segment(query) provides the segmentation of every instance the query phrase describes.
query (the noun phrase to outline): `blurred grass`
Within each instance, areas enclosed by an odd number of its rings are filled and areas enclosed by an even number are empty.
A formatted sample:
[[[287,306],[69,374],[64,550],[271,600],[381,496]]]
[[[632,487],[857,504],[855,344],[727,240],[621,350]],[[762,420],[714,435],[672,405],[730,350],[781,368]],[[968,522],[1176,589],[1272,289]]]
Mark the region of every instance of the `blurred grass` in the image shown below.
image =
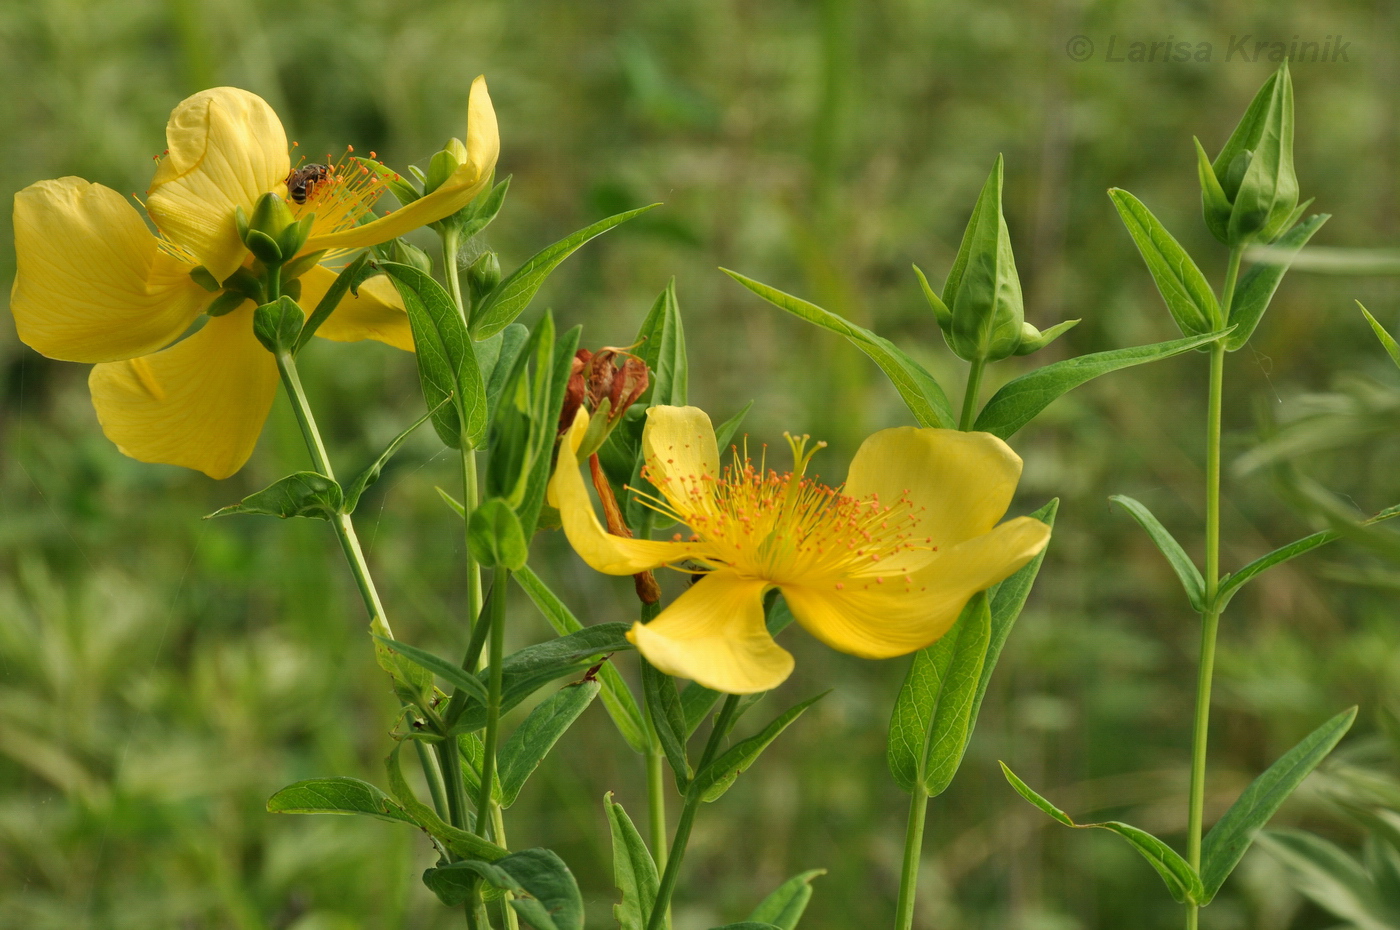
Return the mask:
[[[1034,324],[1084,317],[1051,356],[1170,338],[1170,322],[1102,191],[1120,185],[1143,197],[1218,281],[1224,258],[1200,222],[1190,135],[1217,149],[1271,64],[1220,61],[1230,35],[1352,39],[1350,63],[1296,64],[1299,178],[1331,220],[1319,245],[1397,246],[1397,10],[1385,2],[1243,4],[815,0],[805,3],[321,0],[33,0],[0,4],[0,184],[13,191],[37,179],[75,173],[121,190],[144,190],[169,108],[194,89],[229,82],[263,94],[309,153],[355,144],[402,166],[460,132],[470,77],[489,75],[513,193],[489,240],[510,267],[541,245],[610,211],[662,199],[667,207],[590,245],[557,274],[534,307],[586,325],[585,345],[627,344],[655,294],[676,275],[692,352],[692,399],[723,418],[753,397],[755,440],[802,428],[834,442],[819,468],[832,477],[866,432],[908,420],[897,398],[863,357],[762,305],[714,270],[723,264],[818,301],[895,339],[937,372],[956,400],[962,376],[920,300],[910,261],[942,280],[983,177],[997,152],[1006,153],[1008,216]],[[79,366],[46,361],[18,344],[8,324],[0,339],[0,925],[33,928],[389,928],[457,925],[415,878],[432,857],[420,836],[379,823],[265,815],[265,796],[295,778],[342,772],[378,780],[394,706],[365,642],[361,611],[325,527],[240,518],[204,523],[198,518],[305,463],[289,412],[279,405],[252,464],[229,482],[123,459],[99,434]],[[920,926],[1038,930],[1175,927],[1180,916],[1150,871],[1114,840],[1052,831],[1001,782],[998,757],[1075,814],[1102,810],[1168,834],[1182,831],[1195,630],[1165,563],[1106,495],[1138,496],[1186,541],[1199,536],[1204,359],[1195,355],[1109,377],[1057,404],[1016,442],[1028,465],[1017,512],[1064,497],[1055,540],[1032,602],[1002,661],[962,775],[932,809]],[[676,912],[680,930],[740,919],[773,885],[800,869],[826,866],[804,928],[881,927],[892,913],[905,805],[883,770],[884,721],[905,664],[854,661],[792,635],[799,668],[783,697],[837,687],[699,822]],[[1400,685],[1394,586],[1339,584],[1391,571],[1341,546],[1272,574],[1236,601],[1224,628],[1211,798],[1217,811],[1257,771],[1337,708],[1359,701],[1364,718]],[[1360,298],[1389,326],[1398,318],[1395,280],[1290,276],[1251,348],[1230,358],[1227,454],[1248,453],[1294,403],[1347,377],[1390,386],[1357,440],[1301,457],[1298,467],[1369,511],[1400,500],[1393,445],[1396,377],[1350,300]],[[432,488],[454,486],[452,463],[419,433],[361,507],[362,534],[400,636],[444,650],[461,646],[460,534]],[[580,876],[595,927],[611,926],[604,790],[642,816],[642,772],[598,710],[587,713],[512,810],[512,840],[556,847]],[[321,345],[308,352],[304,374],[336,459],[357,466],[421,411],[411,359],[378,345]],[[1228,481],[1227,568],[1311,529],[1261,473]],[[1322,913],[1298,909],[1269,863],[1253,856],[1203,920],[1213,930],[1327,926]],[[588,621],[630,619],[629,584],[589,574],[555,537],[536,541],[540,570]],[[1077,35],[1214,42],[1217,61],[1174,65],[1070,61],[1064,43]],[[523,597],[511,615],[517,645],[547,635]],[[1283,814],[1291,822],[1333,823],[1306,795]]]

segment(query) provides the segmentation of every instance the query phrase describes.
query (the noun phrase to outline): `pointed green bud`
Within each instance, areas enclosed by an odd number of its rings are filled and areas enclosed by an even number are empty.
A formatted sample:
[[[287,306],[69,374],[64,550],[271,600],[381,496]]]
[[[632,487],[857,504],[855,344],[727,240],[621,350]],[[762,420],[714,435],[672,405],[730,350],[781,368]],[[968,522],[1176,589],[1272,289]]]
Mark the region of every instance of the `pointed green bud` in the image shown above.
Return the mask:
[[[912,268],[918,278],[922,293],[934,314],[940,328],[945,334],[945,339],[950,329],[952,318],[951,312],[941,299],[933,290],[925,275],[916,263]]]
[[[290,352],[296,344],[306,317],[297,303],[289,296],[282,296],[278,300],[258,306],[254,314],[254,331],[256,338],[272,353]]]
[[[1075,319],[1061,322],[1042,332],[1038,330],[1028,322],[1022,324],[1022,340],[1020,345],[1014,353],[1019,356],[1027,355],[1044,348],[1064,333],[1076,326],[1081,320]]]
[[[424,193],[428,194],[438,189],[457,169],[460,163],[451,151],[445,149],[434,154],[430,162],[424,183],[425,187]]]
[[[974,208],[953,267],[944,288],[942,303],[950,311],[951,321],[945,337],[951,349],[964,360],[996,361],[1013,354],[1022,341],[1023,301],[1008,230],[1002,212],[1003,160],[999,155]]]
[[[276,240],[286,228],[296,222],[296,218],[279,195],[270,192],[261,196],[255,205],[253,212],[248,224],[249,231],[259,231]]]
[[[204,312],[210,317],[217,317],[225,315],[239,308],[248,298],[242,293],[235,291],[226,291],[214,299]]]
[[[421,249],[401,239],[395,239],[392,244],[392,260],[399,263],[409,265],[429,276],[432,272],[432,258]]]
[[[1222,192],[1233,205],[1247,170],[1253,159],[1255,153],[1251,150],[1245,149],[1237,154],[1227,167],[1225,174],[1221,180]]]
[[[495,252],[488,250],[480,255],[467,270],[467,278],[473,306],[477,304],[499,284],[502,274],[499,260]]]
[[[1218,240],[1235,247],[1254,241],[1273,242],[1287,229],[1298,204],[1299,190],[1293,159],[1294,105],[1291,78],[1286,61],[1263,85],[1211,167],[1220,193],[1230,205],[1229,220],[1222,231],[1220,204],[1215,192],[1202,175],[1203,203],[1208,227]]]
[[[192,280],[207,291],[214,293],[222,289],[217,279],[202,264],[189,271],[189,275]]]

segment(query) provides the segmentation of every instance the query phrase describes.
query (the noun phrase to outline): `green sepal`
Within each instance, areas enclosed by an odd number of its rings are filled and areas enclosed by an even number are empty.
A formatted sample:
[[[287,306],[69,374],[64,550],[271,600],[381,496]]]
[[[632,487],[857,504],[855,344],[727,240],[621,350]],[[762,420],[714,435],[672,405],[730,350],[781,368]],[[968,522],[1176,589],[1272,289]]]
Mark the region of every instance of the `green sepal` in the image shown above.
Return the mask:
[[[243,241],[246,237],[250,227],[249,221],[246,213],[244,209],[241,205],[235,205],[234,216],[236,231],[240,241]]]
[[[926,276],[916,263],[912,267],[918,279],[921,291],[934,315],[941,330],[946,336],[950,330],[952,319],[951,311],[936,292],[932,288]]]
[[[281,296],[288,298],[295,302],[299,302],[302,294],[302,282],[296,279],[283,282],[281,286]]]
[[[528,557],[528,541],[524,535],[519,519],[510,505],[500,498],[489,498],[472,512],[467,531],[467,540],[471,553],[483,567],[501,567],[514,572],[523,567]]]
[[[424,871],[423,882],[448,906],[458,906],[468,899],[478,878],[509,894],[508,903],[534,930],[584,930],[584,904],[575,878],[561,858],[549,849],[535,848],[511,854],[490,862],[470,858]]]
[[[1060,322],[1042,332],[1028,322],[1022,322],[1022,340],[1014,354],[1018,356],[1024,356],[1043,349],[1054,341],[1061,335],[1073,328],[1080,323],[1081,319],[1074,319]]]
[[[1122,495],[1113,495],[1109,499],[1123,507],[1144,529],[1175,572],[1187,596],[1191,606],[1198,614],[1205,611],[1205,582],[1198,568],[1181,546],[1146,506],[1132,498]]]
[[[1012,355],[1021,341],[1024,315],[1022,294],[1009,235],[1002,211],[1003,159],[999,154],[993,168],[981,191],[966,228],[954,267],[945,285],[941,301],[951,313],[951,324],[944,336],[953,352],[965,360],[996,361]]]
[[[497,764],[501,807],[507,808],[514,804],[527,780],[560,738],[600,693],[601,683],[595,679],[586,679],[565,686],[535,707],[512,733],[501,748]]]
[[[317,813],[347,815],[361,814],[392,822],[400,822],[418,825],[406,809],[374,785],[355,778],[340,776],[334,776],[300,781],[282,788],[269,798],[265,809],[271,813],[313,814]]]
[[[645,754],[649,747],[645,717],[630,689],[611,661],[598,669],[597,676],[602,686],[601,699],[607,711],[624,739],[636,753]],[[511,576],[521,587],[557,634],[563,636],[583,629],[583,625],[544,582],[538,578],[527,565]]]
[[[613,801],[610,792],[605,795],[604,801],[609,823],[612,845],[614,881],[621,895],[621,901],[614,905],[613,912],[621,930],[644,930],[649,916],[655,905],[659,889],[658,871],[654,859],[632,821],[620,804]]]
[[[1198,179],[1201,189],[1203,218],[1210,232],[1221,243],[1228,244],[1229,221],[1232,207],[1229,199],[1226,195],[1216,174],[1208,156],[1198,138],[1193,137],[1197,158]]]
[[[502,208],[511,181],[510,176],[477,196],[465,207],[452,216],[433,225],[439,226],[451,223],[455,227],[460,240],[464,242],[483,231],[497,216]]]
[[[716,800],[728,790],[742,772],[748,769],[774,740],[812,705],[826,696],[829,691],[817,695],[796,705],[776,718],[758,734],[740,741],[699,771],[687,789],[688,794],[708,803]]]
[[[207,291],[213,293],[217,292],[222,288],[219,282],[210,271],[202,265],[198,265],[189,272],[189,277],[197,284]]]
[[[1142,202],[1127,191],[1114,188],[1108,192],[1125,226],[1138,249],[1172,316],[1181,332],[1188,337],[1213,331],[1222,317],[1218,301],[1205,277],[1186,251]]]
[[[1059,396],[1088,381],[1113,371],[1178,355],[1228,335],[1228,330],[1154,344],[1091,354],[1052,363],[1014,379],[999,389],[978,414],[973,430],[990,432],[1005,440],[1029,422]]]
[[[212,318],[225,315],[241,307],[249,299],[246,295],[237,291],[226,291],[212,301],[205,309],[206,315]]]
[[[843,336],[873,360],[889,378],[920,426],[950,429],[958,427],[945,393],[930,373],[891,342],[820,307],[722,267],[724,273],[768,302],[800,318]]]
[[[391,279],[403,300],[413,334],[421,386],[428,407],[435,410],[432,423],[440,438],[449,448],[479,448],[485,440],[488,425],[485,385],[466,326],[451,297],[432,277],[411,265],[386,262],[379,266]],[[453,403],[443,406],[443,401],[450,397]]]
[[[1243,348],[1253,334],[1294,257],[1329,218],[1330,214],[1318,214],[1285,233],[1269,251],[1269,261],[1257,264],[1244,275],[1236,289],[1231,308],[1229,322],[1236,330],[1223,341],[1227,351],[1233,352]]]
[[[340,486],[332,479],[315,472],[303,471],[285,477],[264,489],[246,497],[239,503],[222,508],[206,516],[205,519],[235,514],[260,514],[276,516],[280,518],[305,517],[330,521],[341,513],[343,495]]]
[[[803,872],[787,880],[765,898],[747,918],[749,922],[778,928],[778,930],[795,930],[798,923],[813,895],[811,881],[818,876],[825,875],[828,870],[819,868]]]
[[[1084,824],[1075,823],[1070,817],[1026,785],[1001,761],[1001,767],[1008,782],[1026,800],[1063,825],[1077,829],[1104,829],[1122,836],[1156,870],[1174,899],[1180,903],[1205,904],[1205,894],[1201,878],[1187,861],[1158,838],[1140,829],[1118,821]]]
[[[289,296],[284,295],[277,300],[260,306],[254,311],[253,326],[254,334],[260,343],[272,353],[277,354],[285,352],[289,353],[294,349],[306,318],[300,306]]]
[[[1256,238],[1268,243],[1279,236],[1299,201],[1299,189],[1293,161],[1294,110],[1293,89],[1286,60],[1273,77],[1265,109],[1247,148],[1254,151],[1238,190],[1232,197],[1233,204],[1229,229],[1230,245],[1241,245]]]
[[[444,822],[433,809],[417,799],[402,773],[398,756],[403,744],[399,741],[386,759],[386,769],[391,793],[415,821],[447,851],[457,856],[491,862],[498,861],[510,855],[509,851],[481,837]]]
[[[606,218],[574,233],[538,252],[504,280],[480,303],[472,308],[470,328],[473,339],[482,340],[490,337],[510,323],[524,311],[547,278],[560,263],[589,240],[657,206],[653,204]]]
[[[342,511],[348,515],[354,512],[364,492],[378,480],[384,468],[393,456],[412,433],[431,417],[434,412],[430,410],[394,438],[376,460],[355,478],[345,490]]]
[[[1312,732],[1251,783],[1203,840],[1201,873],[1204,893],[1200,905],[1209,904],[1250,846],[1258,832],[1299,785],[1327,756],[1352,726],[1358,709],[1354,706],[1334,716]]]
[[[283,254],[276,240],[257,229],[250,229],[244,238],[245,245],[255,258],[267,265],[280,265],[283,259]]]
[[[424,195],[430,194],[439,188],[460,167],[457,158],[449,151],[445,149],[437,152],[431,157],[425,179]]]
[[[280,254],[286,257],[288,265],[296,261],[298,254],[310,236],[315,218],[315,213],[307,213],[298,220],[286,226],[276,238]],[[306,266],[302,266],[296,275],[291,275],[293,279],[306,271]]]

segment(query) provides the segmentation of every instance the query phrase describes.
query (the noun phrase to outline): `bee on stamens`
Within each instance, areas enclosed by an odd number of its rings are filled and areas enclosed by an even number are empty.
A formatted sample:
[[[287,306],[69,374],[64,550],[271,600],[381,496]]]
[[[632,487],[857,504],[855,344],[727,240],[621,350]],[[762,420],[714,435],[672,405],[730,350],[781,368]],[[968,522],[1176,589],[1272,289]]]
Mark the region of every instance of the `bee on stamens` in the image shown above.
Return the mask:
[[[308,198],[313,193],[316,186],[326,181],[330,174],[329,166],[322,164],[307,164],[292,171],[285,180],[290,198],[297,204],[304,204]]]

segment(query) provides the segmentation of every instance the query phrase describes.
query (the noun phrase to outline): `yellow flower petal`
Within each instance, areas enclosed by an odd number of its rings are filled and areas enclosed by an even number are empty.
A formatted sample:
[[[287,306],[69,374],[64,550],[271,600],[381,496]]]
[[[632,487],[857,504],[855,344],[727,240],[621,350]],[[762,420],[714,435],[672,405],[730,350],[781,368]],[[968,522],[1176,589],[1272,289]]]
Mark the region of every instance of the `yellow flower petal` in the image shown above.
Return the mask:
[[[864,441],[852,461],[843,493],[859,498],[877,495],[882,504],[891,505],[906,496],[919,523],[914,531],[919,543],[942,550],[989,531],[1003,517],[1015,493],[1023,462],[1004,441],[988,433],[926,428],[901,427],[879,431]],[[909,570],[929,561],[933,554],[911,553],[920,557],[902,559],[902,567]]]
[[[91,372],[89,383],[97,415],[105,433],[125,454],[142,461],[172,464],[197,469],[216,479],[231,476],[245,463],[256,443],[277,390],[278,376],[273,356],[258,343],[252,332],[253,307],[245,303],[243,308],[211,320],[194,335],[161,352],[127,361],[99,364]]]
[[[397,291],[385,276],[377,276],[360,284],[358,297],[347,292],[336,309],[317,331],[317,335],[334,341],[349,342],[373,339],[408,352],[415,350],[407,314]],[[300,303],[309,315],[336,279],[336,272],[324,266],[316,266],[300,278],[303,288]]]
[[[36,183],[14,195],[14,229],[17,269],[10,304],[21,340],[47,357],[79,362],[102,362],[148,354],[172,342],[184,332],[212,296],[188,278],[190,267],[161,251],[138,211],[115,191],[72,176]]]
[[[576,456],[587,429],[589,415],[581,408],[561,445],[555,471],[548,488],[548,502],[560,511],[563,528],[571,545],[590,567],[602,573],[617,575],[629,575],[704,554],[709,549],[702,543],[671,542],[625,538],[608,533],[598,520]]]
[[[901,575],[883,576],[883,583],[871,578],[852,579],[819,587],[812,585],[784,585],[781,590],[795,618],[811,634],[836,650],[874,660],[911,653],[938,640],[953,624],[970,597],[1009,576],[1037,555],[1049,541],[1050,529],[1038,520],[1022,516],[941,552],[935,560],[906,579]]]
[[[709,416],[697,407],[654,406],[648,409],[642,440],[643,455],[650,469],[649,476],[673,505],[682,512],[696,509],[692,500],[698,497],[708,498],[713,494],[714,480],[720,476],[720,463],[714,431]]]
[[[762,598],[766,582],[719,570],[698,581],[649,624],[636,623],[627,636],[647,660],[666,674],[687,678],[714,690],[732,694],[746,694],[772,690],[792,673],[794,658],[774,641],[765,628]]]
[[[147,209],[155,223],[169,239],[191,252],[218,280],[224,280],[243,262],[246,253],[236,231],[235,206],[241,206],[249,215],[260,195],[275,190],[280,193],[290,168],[285,132],[273,109],[259,96],[237,88],[221,87],[203,91],[184,100],[172,112],[167,127],[168,154],[161,161],[148,192]]]
[[[467,136],[465,148],[469,157],[438,189],[384,216],[363,225],[311,237],[306,246],[306,250],[363,248],[387,241],[455,213],[477,196],[490,180],[499,152],[498,127],[484,77],[478,76],[473,83],[469,99]]]

